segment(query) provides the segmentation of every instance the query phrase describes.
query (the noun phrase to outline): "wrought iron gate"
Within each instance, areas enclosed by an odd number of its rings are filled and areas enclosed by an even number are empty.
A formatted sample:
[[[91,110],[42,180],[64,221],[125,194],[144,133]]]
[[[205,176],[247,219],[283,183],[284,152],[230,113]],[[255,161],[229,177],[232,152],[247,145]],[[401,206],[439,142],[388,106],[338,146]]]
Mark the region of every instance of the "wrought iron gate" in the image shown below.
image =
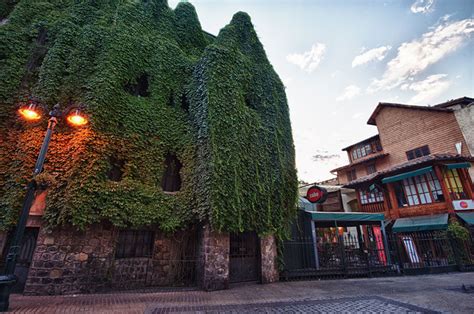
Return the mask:
[[[231,283],[253,281],[259,281],[259,267],[260,263],[258,238],[255,232],[246,232],[244,233],[230,234],[230,256],[229,275]]]
[[[14,292],[23,292],[24,288],[27,278],[29,269],[33,256],[34,250],[36,246],[39,228],[26,228],[23,236],[20,250],[15,270],[15,275],[19,278],[13,289]]]
[[[357,276],[369,276],[377,274],[392,273],[393,271],[382,236],[377,226],[365,226],[363,232],[361,227],[350,227],[352,232],[345,231],[344,233],[340,233],[337,228],[319,228],[316,244],[311,237],[301,235],[301,233],[294,232],[293,239],[284,241],[284,255],[285,269],[282,273],[282,277],[287,279],[294,278],[314,277],[321,278],[333,278]]]

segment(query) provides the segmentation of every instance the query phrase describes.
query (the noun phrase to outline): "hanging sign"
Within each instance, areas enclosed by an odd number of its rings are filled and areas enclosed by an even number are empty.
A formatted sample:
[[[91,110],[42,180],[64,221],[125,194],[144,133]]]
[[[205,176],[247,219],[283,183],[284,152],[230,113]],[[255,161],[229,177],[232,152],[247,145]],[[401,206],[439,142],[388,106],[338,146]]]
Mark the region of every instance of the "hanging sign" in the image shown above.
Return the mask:
[[[467,199],[465,200],[456,200],[452,202],[455,210],[469,210],[474,209],[474,200]]]
[[[326,200],[328,195],[327,190],[321,187],[315,185],[313,186],[312,186],[308,189],[306,197],[309,202],[314,203],[322,203]]]

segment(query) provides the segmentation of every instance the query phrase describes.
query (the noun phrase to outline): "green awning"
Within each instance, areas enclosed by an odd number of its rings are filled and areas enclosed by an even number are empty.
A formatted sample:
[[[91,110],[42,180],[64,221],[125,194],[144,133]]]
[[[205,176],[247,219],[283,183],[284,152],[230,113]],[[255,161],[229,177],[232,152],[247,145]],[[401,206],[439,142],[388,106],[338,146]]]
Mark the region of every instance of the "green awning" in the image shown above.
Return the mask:
[[[427,173],[431,171],[432,171],[432,166],[428,166],[430,167],[426,167],[412,171],[388,177],[382,179],[383,184],[402,180],[408,178],[413,177]]]
[[[400,218],[396,220],[393,226],[392,231],[396,233],[403,232],[428,231],[435,230],[439,230],[446,229],[448,225],[448,214],[437,214],[439,215],[422,216],[406,218]]]
[[[456,213],[459,218],[460,218],[469,225],[474,226],[474,212],[458,213],[460,212]]]
[[[445,164],[446,168],[449,169],[456,169],[467,168],[471,167],[471,164],[468,162],[464,162],[460,163],[457,163]]]
[[[384,213],[370,213],[348,212],[323,212],[307,211],[311,216],[312,220],[317,221],[384,221]]]

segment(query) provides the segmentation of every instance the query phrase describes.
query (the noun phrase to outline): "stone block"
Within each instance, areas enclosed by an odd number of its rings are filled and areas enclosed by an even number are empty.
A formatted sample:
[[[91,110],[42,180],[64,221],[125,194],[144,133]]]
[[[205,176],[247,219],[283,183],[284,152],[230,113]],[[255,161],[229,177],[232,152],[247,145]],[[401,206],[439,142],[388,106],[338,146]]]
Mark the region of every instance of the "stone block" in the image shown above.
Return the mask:
[[[49,276],[54,279],[55,278],[60,278],[63,274],[63,270],[61,269],[54,269],[50,272]]]
[[[44,239],[43,243],[46,245],[52,245],[56,242],[55,241],[54,237],[50,236],[46,236]]]

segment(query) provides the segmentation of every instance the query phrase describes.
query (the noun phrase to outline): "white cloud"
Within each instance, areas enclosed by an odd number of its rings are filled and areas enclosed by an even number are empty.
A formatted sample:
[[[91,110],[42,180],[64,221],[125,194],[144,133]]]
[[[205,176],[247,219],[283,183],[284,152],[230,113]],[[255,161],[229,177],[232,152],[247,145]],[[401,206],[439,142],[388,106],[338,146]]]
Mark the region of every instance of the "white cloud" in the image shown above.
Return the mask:
[[[301,53],[296,53],[290,54],[286,56],[287,61],[298,66],[302,69],[309,73],[314,71],[318,67],[320,63],[323,58],[326,51],[326,45],[322,43],[316,43],[312,45],[311,50]]]
[[[381,90],[389,90],[401,85],[408,80],[412,80],[414,76],[421,72],[431,65],[437,62],[447,55],[455,51],[462,46],[474,31],[474,19],[466,19],[458,21],[445,23],[437,26],[433,30],[422,35],[422,37],[406,43],[402,43],[398,49],[397,56],[388,62],[387,67],[381,79],[374,79],[367,90],[369,93]]]
[[[362,53],[360,55],[356,56],[352,62],[352,66],[353,68],[357,66],[365,64],[372,61],[376,60],[380,61],[384,59],[387,53],[392,47],[390,46],[380,46],[382,47],[375,48]]]
[[[360,94],[360,88],[355,85],[350,85],[345,88],[343,93],[335,99],[337,100],[335,101],[340,101],[349,100]]]
[[[358,112],[352,115],[352,119],[360,119],[364,117],[364,113],[360,112]]]
[[[437,74],[433,75],[429,75],[426,79],[412,83],[407,86],[406,90],[410,90],[416,92],[416,95],[412,97],[409,101],[409,103],[418,104],[427,104],[431,100],[440,95],[444,92],[450,87],[451,83],[449,80],[446,80],[447,74]]]
[[[432,12],[433,8],[432,7],[434,3],[434,0],[417,0],[412,4],[411,9],[410,7],[412,13],[421,13],[425,14],[431,12]]]
[[[330,76],[332,77],[330,78],[335,78],[342,72],[338,70],[337,70],[333,72],[332,72]]]

